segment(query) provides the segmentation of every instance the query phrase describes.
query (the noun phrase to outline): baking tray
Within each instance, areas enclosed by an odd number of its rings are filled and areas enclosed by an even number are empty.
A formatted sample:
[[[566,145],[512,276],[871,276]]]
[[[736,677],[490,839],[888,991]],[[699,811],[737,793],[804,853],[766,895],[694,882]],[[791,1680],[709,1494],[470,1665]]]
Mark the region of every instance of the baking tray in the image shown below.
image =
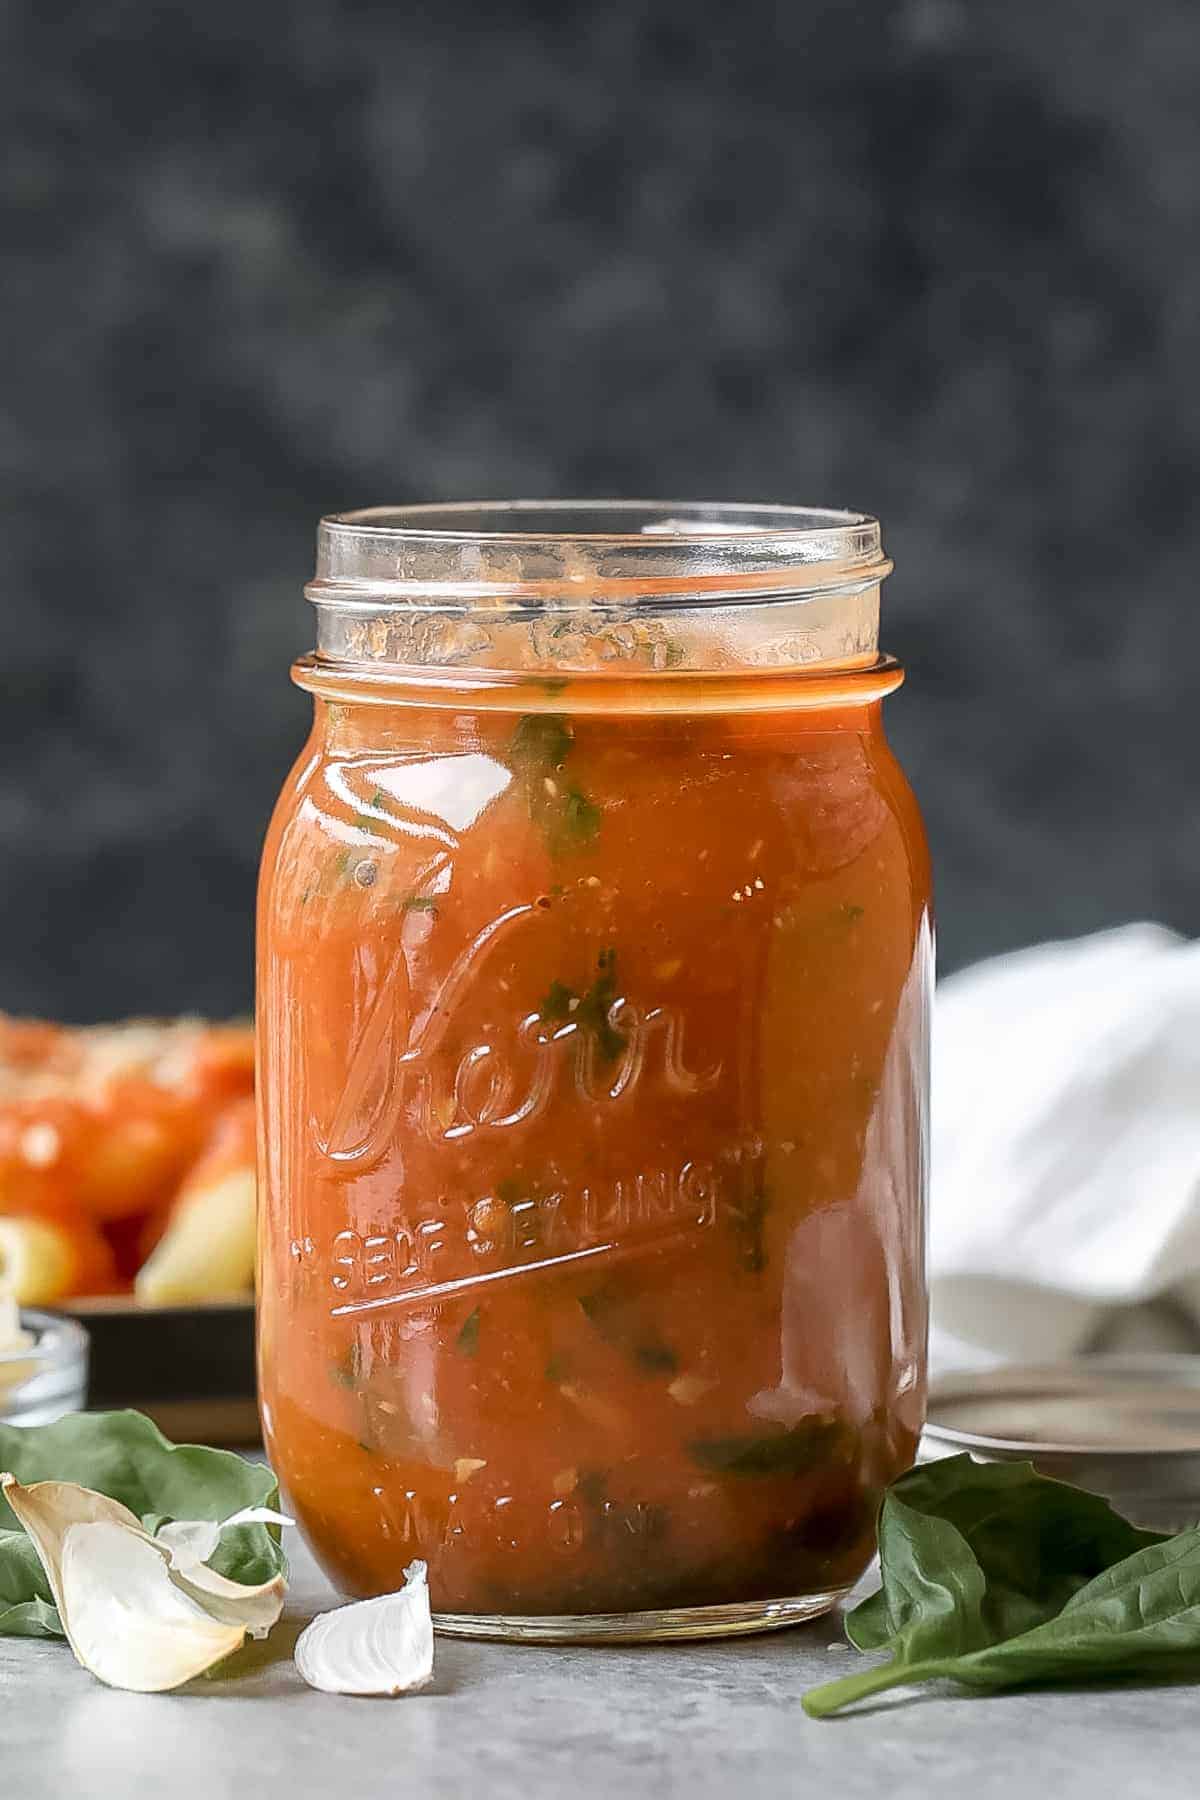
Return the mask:
[[[122,1297],[74,1301],[58,1310],[86,1327],[91,1343],[88,1406],[99,1409],[131,1406],[149,1415],[172,1440],[235,1445],[255,1444],[261,1439],[255,1379],[253,1302],[242,1301],[171,1307],[138,1307]]]

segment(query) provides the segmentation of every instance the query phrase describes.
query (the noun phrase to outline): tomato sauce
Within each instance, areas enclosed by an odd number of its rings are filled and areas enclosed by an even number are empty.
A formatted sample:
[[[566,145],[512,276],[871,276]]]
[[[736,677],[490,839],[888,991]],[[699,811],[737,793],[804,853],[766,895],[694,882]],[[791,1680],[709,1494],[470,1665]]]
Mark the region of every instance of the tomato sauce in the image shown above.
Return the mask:
[[[913,796],[883,736],[880,699],[900,678],[883,664],[830,674],[516,678],[484,689],[323,677],[316,664],[300,677],[316,694],[314,731],[286,787],[268,835],[260,900],[261,1389],[269,1454],[309,1540],[339,1586],[357,1596],[394,1589],[414,1556],[426,1559],[436,1613],[477,1620],[740,1610],[762,1622],[778,1600],[819,1610],[857,1578],[870,1558],[880,1491],[911,1462],[922,1419],[925,1329],[923,1206],[930,881],[925,841]]]

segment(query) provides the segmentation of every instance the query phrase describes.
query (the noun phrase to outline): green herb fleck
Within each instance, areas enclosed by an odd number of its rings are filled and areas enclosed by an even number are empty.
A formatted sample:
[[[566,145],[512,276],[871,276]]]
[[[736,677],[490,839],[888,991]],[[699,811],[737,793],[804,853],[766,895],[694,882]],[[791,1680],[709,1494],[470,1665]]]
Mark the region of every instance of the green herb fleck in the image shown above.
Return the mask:
[[[459,1351],[465,1356],[473,1358],[478,1354],[480,1334],[480,1310],[477,1305],[469,1315],[457,1335],[456,1344]]]
[[[797,1475],[829,1461],[832,1453],[843,1441],[846,1429],[839,1421],[815,1417],[785,1431],[693,1440],[688,1445],[688,1451],[694,1462],[709,1472],[745,1478]]]
[[[528,714],[519,721],[509,747],[509,762],[520,782],[530,817],[541,832],[551,856],[560,856],[587,847],[597,836],[602,819],[601,809],[585,795],[576,783],[566,783],[561,774],[574,746],[573,732],[561,714]]]
[[[546,1380],[553,1385],[558,1385],[570,1377],[570,1359],[565,1353],[556,1351],[548,1358],[544,1371]]]
[[[679,1367],[677,1354],[663,1339],[655,1326],[647,1320],[637,1299],[618,1290],[611,1283],[580,1297],[579,1304],[588,1320],[604,1341],[630,1359],[641,1372],[647,1374],[674,1374]]]
[[[535,677],[535,683],[547,696],[555,696],[562,693],[568,687],[568,679],[565,675],[558,677]]]
[[[597,975],[590,988],[581,995],[560,981],[553,980],[539,1006],[539,1016],[544,1023],[557,1024],[573,1021],[582,1030],[590,1033],[602,1058],[611,1062],[627,1048],[627,1037],[612,1025],[610,1013],[618,997],[615,948],[600,951],[597,961]]]
[[[842,917],[847,924],[857,923],[864,915],[865,909],[862,905],[850,902],[845,902],[840,909]]]
[[[665,651],[665,665],[668,669],[677,667],[683,662],[685,653],[682,645],[676,641],[672,640],[667,643]]]
[[[414,894],[409,893],[401,902],[401,911],[405,913],[413,912],[418,913],[426,913],[436,918],[438,910],[435,898],[431,896]]]
[[[568,1021],[571,1016],[571,1002],[579,1000],[574,991],[558,980],[553,980],[540,1005],[539,1015],[544,1023],[562,1023]]]

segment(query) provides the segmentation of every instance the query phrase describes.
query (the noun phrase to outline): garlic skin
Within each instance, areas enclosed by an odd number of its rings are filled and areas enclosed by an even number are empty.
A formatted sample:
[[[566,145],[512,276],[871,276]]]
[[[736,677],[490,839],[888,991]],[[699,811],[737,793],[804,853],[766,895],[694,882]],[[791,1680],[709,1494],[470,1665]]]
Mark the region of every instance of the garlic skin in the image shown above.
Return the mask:
[[[417,1560],[405,1570],[405,1587],[394,1593],[350,1604],[314,1618],[301,1634],[294,1649],[297,1669],[309,1686],[330,1693],[361,1696],[396,1696],[424,1687],[432,1677],[434,1646],[426,1563]]]
[[[249,1506],[220,1522],[188,1520],[168,1522],[160,1527],[156,1535],[156,1541],[170,1550],[172,1567],[177,1570],[189,1570],[197,1564],[207,1564],[217,1550],[222,1533],[228,1528],[248,1524],[274,1524],[280,1526],[294,1526],[295,1520],[271,1508]]]

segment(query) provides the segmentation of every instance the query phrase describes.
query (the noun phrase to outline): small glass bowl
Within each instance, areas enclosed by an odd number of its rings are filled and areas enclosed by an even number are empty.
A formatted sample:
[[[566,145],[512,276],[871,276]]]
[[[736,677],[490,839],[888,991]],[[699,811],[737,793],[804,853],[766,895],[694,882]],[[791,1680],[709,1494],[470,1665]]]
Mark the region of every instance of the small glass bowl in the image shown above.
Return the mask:
[[[73,1320],[38,1311],[22,1310],[21,1325],[34,1339],[29,1345],[0,1353],[0,1422],[18,1425],[40,1425],[50,1423],[67,1413],[82,1409],[86,1400],[89,1343],[87,1332]]]

